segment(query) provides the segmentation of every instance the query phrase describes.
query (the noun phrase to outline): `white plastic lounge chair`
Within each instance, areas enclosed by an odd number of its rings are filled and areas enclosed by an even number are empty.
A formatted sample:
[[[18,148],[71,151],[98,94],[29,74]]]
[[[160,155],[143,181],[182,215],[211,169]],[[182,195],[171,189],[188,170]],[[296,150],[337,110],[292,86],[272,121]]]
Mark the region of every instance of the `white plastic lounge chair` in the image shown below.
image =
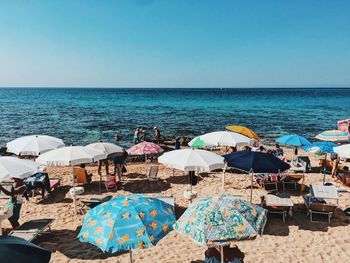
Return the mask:
[[[292,199],[288,196],[278,196],[270,194],[264,196],[263,203],[263,207],[267,209],[269,213],[282,214],[283,222],[285,222],[288,214],[292,209],[294,205]]]
[[[30,241],[34,240],[37,236],[43,233],[43,232],[47,230],[51,232],[50,226],[52,223],[54,219],[35,219],[26,222],[16,229],[11,231],[8,235],[19,237],[24,239],[30,242]]]

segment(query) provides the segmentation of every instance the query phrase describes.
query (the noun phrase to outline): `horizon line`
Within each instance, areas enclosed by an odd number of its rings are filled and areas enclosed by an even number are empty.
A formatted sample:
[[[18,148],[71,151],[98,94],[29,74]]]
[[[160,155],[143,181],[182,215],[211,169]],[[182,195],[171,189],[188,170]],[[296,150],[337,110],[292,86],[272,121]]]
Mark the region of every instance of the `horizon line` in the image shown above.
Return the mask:
[[[350,86],[304,86],[306,87],[300,86],[283,86],[279,87],[275,86],[253,87],[254,86],[246,87],[202,87],[198,86],[194,87],[189,87],[181,86],[183,87],[167,86],[162,87],[156,86],[157,87],[143,86],[118,87],[100,86],[0,86],[0,89],[18,89],[25,88],[48,89],[349,89]]]

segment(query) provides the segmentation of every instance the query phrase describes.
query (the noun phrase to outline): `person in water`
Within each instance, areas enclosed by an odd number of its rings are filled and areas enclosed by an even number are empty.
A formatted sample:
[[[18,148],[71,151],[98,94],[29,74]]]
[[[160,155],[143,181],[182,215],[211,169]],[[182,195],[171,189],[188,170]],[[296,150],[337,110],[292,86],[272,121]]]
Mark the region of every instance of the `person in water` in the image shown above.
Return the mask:
[[[180,138],[178,137],[176,137],[175,142],[174,149],[176,150],[181,148]]]

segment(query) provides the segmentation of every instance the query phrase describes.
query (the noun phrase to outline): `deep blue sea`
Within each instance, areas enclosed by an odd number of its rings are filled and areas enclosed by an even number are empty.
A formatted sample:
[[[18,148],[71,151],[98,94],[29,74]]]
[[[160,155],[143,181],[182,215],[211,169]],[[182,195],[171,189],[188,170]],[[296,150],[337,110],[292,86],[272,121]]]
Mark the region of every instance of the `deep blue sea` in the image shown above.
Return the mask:
[[[139,126],[146,126],[150,135],[154,126],[160,127],[161,134],[179,136],[195,136],[205,132],[223,130],[226,125],[243,125],[249,127],[255,131],[263,138],[265,143],[271,142],[280,135],[294,133],[303,135],[312,140],[315,135],[322,131],[336,128],[336,120],[350,118],[350,89],[170,89],[141,89],[137,88],[121,89],[86,89],[80,88],[68,89],[2,88],[0,92],[0,146],[4,146],[6,142],[20,136],[31,134],[46,134],[61,138],[68,144],[87,144],[99,140],[112,141],[116,133],[121,136],[120,145],[130,146],[134,129]]]

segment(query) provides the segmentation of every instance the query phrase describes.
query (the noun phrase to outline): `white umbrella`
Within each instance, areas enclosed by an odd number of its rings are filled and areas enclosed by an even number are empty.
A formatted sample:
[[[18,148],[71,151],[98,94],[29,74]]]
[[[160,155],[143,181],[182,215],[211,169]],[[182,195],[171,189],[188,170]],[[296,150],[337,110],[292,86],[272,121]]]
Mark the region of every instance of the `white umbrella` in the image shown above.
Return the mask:
[[[81,146],[69,146],[63,147],[58,149],[52,150],[41,155],[36,159],[36,162],[49,166],[72,166],[87,163],[91,163],[106,158],[106,153],[100,150],[92,149],[87,147]]]
[[[213,170],[218,169],[224,168],[224,158],[221,156],[211,152],[203,150],[193,149],[182,149],[178,150],[175,150],[165,153],[158,158],[158,163],[159,162],[171,168],[181,170],[186,172],[190,171],[205,172],[209,172]]]
[[[210,146],[212,145],[217,146],[224,146],[224,147],[228,146],[232,147],[239,146],[237,147],[249,145],[252,139],[248,137],[238,133],[229,131],[216,131],[218,132],[213,132],[198,136],[193,141],[192,139],[193,143],[198,137],[206,144]],[[191,146],[191,143],[188,144]]]
[[[17,155],[26,155],[37,156],[48,151],[64,146],[64,142],[60,139],[55,137],[44,135],[30,135],[28,136],[21,137],[11,141],[6,144],[7,151],[13,153]]]
[[[82,146],[68,146],[70,147],[65,147],[53,150],[45,153],[39,156],[36,160],[36,162],[50,166],[72,166],[72,170],[73,188],[75,191],[74,174],[74,170],[73,166],[86,163],[91,163],[106,158],[106,154],[99,150],[89,148]],[[76,204],[75,193],[73,196],[74,208],[76,212]]]
[[[344,158],[350,158],[350,144],[346,144],[344,145],[338,146],[333,148],[333,151],[339,155],[339,157]]]
[[[85,147],[103,151],[108,157],[115,156],[119,156],[123,155],[124,151],[124,149],[116,144],[104,142],[96,142],[98,143],[93,143],[85,146]]]
[[[191,171],[200,172],[209,172],[213,170],[218,169],[224,168],[224,158],[221,156],[211,152],[203,150],[195,149],[178,149],[180,150],[175,150],[168,152],[164,154],[158,158],[158,162],[159,162],[171,168],[181,170],[187,172]],[[192,195],[192,183],[190,191]]]
[[[11,178],[20,178],[22,179],[32,175],[39,169],[40,165],[30,160],[26,160],[20,159],[16,157],[11,157],[5,156],[7,157],[0,157],[0,180],[5,180]]]

